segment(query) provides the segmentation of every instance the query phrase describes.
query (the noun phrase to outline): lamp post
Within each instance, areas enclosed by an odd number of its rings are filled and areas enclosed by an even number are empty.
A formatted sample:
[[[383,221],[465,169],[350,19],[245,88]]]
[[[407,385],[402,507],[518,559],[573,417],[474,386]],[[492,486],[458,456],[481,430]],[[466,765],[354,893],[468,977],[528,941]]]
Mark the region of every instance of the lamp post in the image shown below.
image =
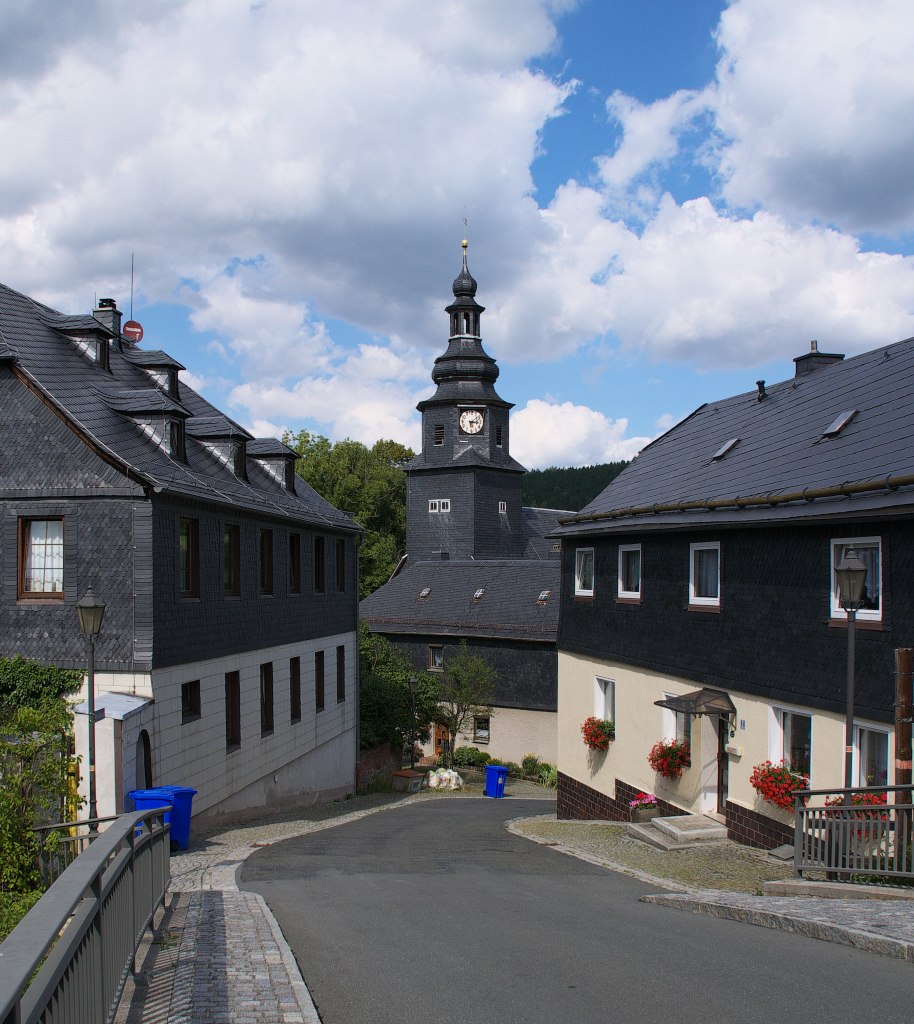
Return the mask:
[[[418,681],[415,675],[411,675],[408,680],[411,697],[411,737],[410,764],[411,770],[415,770],[415,700],[417,689]]]
[[[867,572],[867,568],[853,548],[848,548],[835,570],[839,591],[840,602],[847,612],[848,643],[847,650],[847,693],[844,804],[852,804],[852,799],[848,791],[853,787],[853,753],[855,658],[855,631],[856,613],[861,604]]]
[[[97,832],[95,821],[97,814],[95,764],[95,708],[94,675],[94,637],[99,633],[105,609],[105,605],[97,601],[91,586],[76,606],[81,632],[86,636],[87,668],[88,710],[89,803],[90,832]]]

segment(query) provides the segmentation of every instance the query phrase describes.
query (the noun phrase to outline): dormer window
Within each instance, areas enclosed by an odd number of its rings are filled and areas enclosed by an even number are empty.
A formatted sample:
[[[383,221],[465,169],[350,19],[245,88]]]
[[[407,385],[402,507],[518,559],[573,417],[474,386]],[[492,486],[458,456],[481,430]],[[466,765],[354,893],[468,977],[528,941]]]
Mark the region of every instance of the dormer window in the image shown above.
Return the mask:
[[[171,397],[177,399],[178,397],[178,384],[177,371],[169,368],[147,368],[146,371],[158,387],[159,387]]]
[[[292,460],[286,460],[285,469],[285,489],[290,493],[295,493],[295,476],[296,478],[294,463]]]
[[[91,361],[106,371],[110,371],[109,344],[108,337],[101,334],[92,333],[69,337],[76,345],[79,351]]]
[[[246,467],[245,446],[243,442],[233,442],[232,447],[232,468],[234,475],[240,479],[245,479],[246,475]]]
[[[186,461],[184,423],[182,419],[167,419],[167,437],[168,453],[172,458],[182,462]]]

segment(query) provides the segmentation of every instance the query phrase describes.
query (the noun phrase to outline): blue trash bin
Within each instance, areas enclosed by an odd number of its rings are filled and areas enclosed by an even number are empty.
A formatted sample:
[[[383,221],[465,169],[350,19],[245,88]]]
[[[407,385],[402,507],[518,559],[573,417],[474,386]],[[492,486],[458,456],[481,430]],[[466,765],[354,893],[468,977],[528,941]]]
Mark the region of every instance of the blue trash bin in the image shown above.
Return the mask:
[[[130,791],[127,795],[134,801],[136,810],[146,810],[173,804],[172,794],[163,788],[152,788]],[[170,812],[165,812],[165,822],[170,822]]]
[[[494,798],[500,798],[504,796],[504,792],[505,784],[509,769],[498,765],[486,765],[486,782],[485,795]]]
[[[189,845],[189,839],[192,799],[197,791],[191,787],[170,785],[158,787],[160,791],[169,794],[169,800],[173,805],[170,817],[171,829],[171,849],[187,849]]]

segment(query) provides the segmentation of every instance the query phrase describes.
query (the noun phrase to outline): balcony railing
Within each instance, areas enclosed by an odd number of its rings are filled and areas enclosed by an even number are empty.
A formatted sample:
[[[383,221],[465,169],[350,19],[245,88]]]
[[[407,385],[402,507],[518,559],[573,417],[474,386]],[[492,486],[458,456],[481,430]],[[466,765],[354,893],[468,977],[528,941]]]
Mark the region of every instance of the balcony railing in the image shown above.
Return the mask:
[[[5,1024],[47,1024],[72,1021],[81,1024],[108,1024],[114,1017],[141,938],[163,900],[170,876],[170,826],[163,821],[167,807],[121,815],[72,861],[0,946],[0,1020]]]
[[[826,798],[841,798],[844,791],[826,790],[801,790],[795,792],[795,840],[794,877],[801,877],[804,871],[824,871],[829,878],[844,881],[889,881],[914,878],[914,858],[912,854],[912,791],[910,785],[856,788],[846,792],[857,799],[888,798],[888,794],[895,794],[895,799],[905,801],[889,803],[826,804]]]

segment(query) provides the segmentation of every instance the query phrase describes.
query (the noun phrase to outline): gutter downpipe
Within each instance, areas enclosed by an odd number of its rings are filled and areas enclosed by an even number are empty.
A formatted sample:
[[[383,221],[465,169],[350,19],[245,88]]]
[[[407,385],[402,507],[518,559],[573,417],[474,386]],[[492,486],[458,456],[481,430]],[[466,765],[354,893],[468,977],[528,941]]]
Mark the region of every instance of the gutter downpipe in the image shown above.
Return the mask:
[[[360,739],[360,652],[359,648],[360,634],[359,626],[360,565],[360,549],[363,535],[359,532],[355,539],[355,557],[356,579],[355,587],[356,639],[355,664],[355,796],[359,791],[361,778]]]

